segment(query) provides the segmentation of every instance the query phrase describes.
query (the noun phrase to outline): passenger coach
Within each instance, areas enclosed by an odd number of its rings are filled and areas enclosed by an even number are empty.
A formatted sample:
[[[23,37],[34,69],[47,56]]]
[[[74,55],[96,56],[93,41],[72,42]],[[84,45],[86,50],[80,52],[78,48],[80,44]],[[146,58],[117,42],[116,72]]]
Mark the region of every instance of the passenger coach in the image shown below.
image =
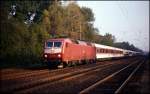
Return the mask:
[[[124,56],[123,51],[125,50],[117,48],[109,46],[98,44],[94,44],[96,48],[96,58],[98,59],[111,58],[123,57]]]

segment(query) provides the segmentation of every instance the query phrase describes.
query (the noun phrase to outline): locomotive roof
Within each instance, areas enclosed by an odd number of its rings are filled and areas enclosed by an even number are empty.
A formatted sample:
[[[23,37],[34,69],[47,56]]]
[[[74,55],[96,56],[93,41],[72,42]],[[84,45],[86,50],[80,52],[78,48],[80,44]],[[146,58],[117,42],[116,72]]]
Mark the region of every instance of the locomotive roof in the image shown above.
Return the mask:
[[[77,43],[75,44],[85,45],[94,46],[92,43],[78,40],[76,40],[68,38],[57,38],[55,39],[49,39],[46,41],[65,41],[71,43]]]

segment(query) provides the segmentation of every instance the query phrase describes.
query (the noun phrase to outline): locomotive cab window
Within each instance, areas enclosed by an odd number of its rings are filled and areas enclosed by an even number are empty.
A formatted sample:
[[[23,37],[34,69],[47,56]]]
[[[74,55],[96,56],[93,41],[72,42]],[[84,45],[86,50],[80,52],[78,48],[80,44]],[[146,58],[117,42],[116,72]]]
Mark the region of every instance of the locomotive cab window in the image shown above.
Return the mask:
[[[63,42],[54,42],[54,47],[61,47],[62,43]]]
[[[68,47],[68,43],[67,42],[65,46]]]
[[[53,42],[47,42],[46,45],[46,47],[52,47],[53,46]]]

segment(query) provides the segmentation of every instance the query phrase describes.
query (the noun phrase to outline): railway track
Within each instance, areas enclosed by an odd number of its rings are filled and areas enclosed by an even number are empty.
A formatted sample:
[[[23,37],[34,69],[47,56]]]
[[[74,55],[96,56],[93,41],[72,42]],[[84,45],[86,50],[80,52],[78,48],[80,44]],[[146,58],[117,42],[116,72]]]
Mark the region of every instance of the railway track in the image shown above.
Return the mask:
[[[33,71],[29,70],[31,71],[27,71],[17,70],[21,72],[17,73],[19,72],[15,73],[15,70],[11,75],[11,72],[8,73],[10,74],[5,74],[5,72],[3,73],[4,75],[3,74],[2,79],[8,80],[13,79],[21,78],[22,77],[26,77],[31,75],[31,76],[38,73],[40,74],[46,72],[46,70],[49,71],[47,69],[43,70],[39,70]]]
[[[90,76],[88,75],[98,72],[102,70],[109,69],[109,67],[116,66],[114,65],[118,64],[123,67],[123,65],[121,65],[125,62],[119,62],[117,63],[118,62],[107,65],[101,66],[99,67],[98,65],[97,68],[87,69],[89,70],[83,71],[82,69],[82,72],[78,72],[76,73],[74,72],[73,74],[66,76],[64,76],[60,79],[55,79],[55,81],[46,82],[45,84],[41,85],[31,88],[24,90],[22,90],[16,93],[38,93],[40,92],[36,92],[37,90],[40,91],[39,90],[43,91],[39,93],[47,93],[48,92],[55,93],[55,92],[48,91],[44,88],[48,88],[47,89],[51,87],[52,86],[54,86],[51,90],[54,91],[52,90],[56,91],[58,91],[54,89],[59,89],[61,86],[60,84],[58,84],[58,88],[57,87],[57,85],[56,87],[57,88],[55,88],[55,84],[56,86],[58,82],[62,83],[66,83],[64,82],[71,80],[71,84],[72,83],[72,79],[76,79],[75,80],[80,78],[81,76],[81,78],[86,76]],[[45,89],[43,90],[47,92],[44,92],[42,92],[44,91],[41,89]],[[61,85],[63,86],[63,84]],[[64,92],[63,90],[62,92]],[[127,65],[127,62],[126,63]]]
[[[14,80],[12,79],[18,80],[23,78],[24,79],[28,77],[33,77],[38,76],[38,77],[42,75],[55,73],[57,76],[58,72],[60,74],[64,72],[65,73],[68,71],[73,71],[71,70],[78,69],[79,70],[83,68],[89,68],[87,67],[92,66],[90,67],[103,64],[110,63],[108,62],[104,62],[102,63],[92,64],[91,66],[90,64],[85,66],[85,65],[78,66],[74,67],[69,67],[62,69],[50,70],[46,69],[42,70],[38,70],[34,71],[31,70],[29,71],[30,70],[26,71],[19,70],[22,72],[17,73],[19,72],[15,73],[14,72],[18,70],[14,70],[12,72],[14,73],[11,74],[11,70],[9,70],[9,74],[6,73],[5,75],[5,72],[0,72],[2,73],[2,77],[1,80]],[[7,70],[6,72],[8,72]]]
[[[23,80],[21,82],[19,81],[18,84],[16,84],[11,86],[11,83],[12,84],[14,83],[12,82],[13,83],[9,82],[8,80],[8,84],[5,85],[7,85],[10,84],[10,86],[11,87],[4,87],[3,85],[2,90],[2,92],[8,92],[25,93],[34,93],[35,90],[39,89],[43,88],[42,89],[50,85],[51,84],[53,84],[66,81],[71,80],[75,78],[78,78],[82,76],[83,78],[85,75],[89,75],[91,74],[105,69],[116,65],[117,64],[123,65],[122,64],[121,62],[116,63],[112,62],[113,63],[109,63],[102,65],[98,65],[98,63],[95,67],[92,63],[90,66],[90,64],[86,67],[81,67],[81,66],[76,69],[75,67],[75,69],[71,68],[62,69],[58,70],[54,70],[51,72],[44,72],[44,70],[42,74],[42,72],[38,74],[35,73],[31,74],[29,72],[28,76],[20,76],[20,77],[16,79],[17,78],[12,79],[21,80],[19,79]],[[130,59],[130,62],[135,60],[136,59],[132,59],[131,61]],[[126,62],[126,60],[123,61]],[[91,68],[88,67],[91,66]],[[40,93],[42,93],[41,91]],[[14,82],[15,84],[15,81]]]
[[[8,80],[21,78],[26,77],[37,75],[40,75],[51,72],[56,72],[64,70],[67,70],[72,68],[74,67],[68,67],[64,69],[55,69],[49,70],[49,69],[35,70],[30,71],[32,70],[30,70],[26,71],[28,70],[18,69],[10,69],[2,70],[1,72],[2,76],[1,80],[2,79]],[[80,66],[76,66],[80,68],[81,67],[83,66],[81,64]],[[108,62],[103,62],[100,64],[104,64]]]
[[[143,60],[140,64],[139,62],[132,63],[129,65],[125,67],[110,75],[99,81],[85,89],[81,91],[80,90],[80,94],[99,94],[101,91],[101,94],[120,94],[123,89],[128,82],[135,73],[141,66],[144,62]]]
[[[134,75],[134,77],[131,77],[131,78],[125,86],[124,88],[126,89],[121,90],[121,93],[128,94],[150,94],[150,90],[149,81],[150,78],[149,73],[149,62],[147,59],[146,62],[145,61]]]
[[[48,69],[38,70],[31,70],[33,71],[29,70],[28,71],[24,69],[16,69],[18,70],[14,69],[5,69],[7,70],[2,70],[1,72],[2,78],[1,76],[2,81],[3,79],[8,80],[22,78],[36,75],[40,75],[51,72],[56,72],[64,70],[64,69],[51,70],[49,71]],[[103,61],[105,62],[101,62],[101,64],[104,64],[110,61]],[[66,68],[65,69],[65,70],[72,69],[72,67],[68,67]],[[78,68],[82,67],[82,65],[76,67],[78,67]],[[87,66],[84,68],[88,67],[90,66]]]
[[[44,75],[46,74],[41,75],[37,75],[40,77],[34,77],[34,79],[32,75],[30,79],[29,76],[26,80],[26,78],[23,78],[23,82],[18,82],[18,84],[15,84],[17,82],[11,82],[13,83],[10,82],[7,83],[11,83],[12,86],[7,87],[3,86],[4,87],[3,90],[6,91],[13,91],[11,92],[16,91],[17,91],[17,90],[31,87],[36,86],[40,84],[43,84],[48,82],[51,81],[51,82],[56,81],[60,79],[68,77],[74,75],[84,72],[99,68],[104,66],[108,66],[110,64],[103,64],[105,65],[100,66],[102,65],[94,67],[85,69],[83,71],[83,68],[80,72],[80,70],[76,70],[75,72],[71,72],[71,71],[67,73],[63,74],[59,72],[58,71],[59,74],[55,73],[55,72],[49,75]],[[62,75],[59,75],[60,73]],[[31,80],[30,81],[30,82],[27,81]],[[16,85],[14,86],[13,84],[14,84]]]

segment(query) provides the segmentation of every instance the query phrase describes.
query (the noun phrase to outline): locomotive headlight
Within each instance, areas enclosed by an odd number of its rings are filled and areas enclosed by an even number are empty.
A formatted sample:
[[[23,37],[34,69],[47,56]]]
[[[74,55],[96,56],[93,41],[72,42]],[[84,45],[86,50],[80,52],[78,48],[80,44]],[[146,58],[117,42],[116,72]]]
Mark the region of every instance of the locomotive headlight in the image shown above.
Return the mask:
[[[47,55],[45,53],[44,57],[47,58]]]
[[[59,59],[61,56],[61,54],[58,54]]]

